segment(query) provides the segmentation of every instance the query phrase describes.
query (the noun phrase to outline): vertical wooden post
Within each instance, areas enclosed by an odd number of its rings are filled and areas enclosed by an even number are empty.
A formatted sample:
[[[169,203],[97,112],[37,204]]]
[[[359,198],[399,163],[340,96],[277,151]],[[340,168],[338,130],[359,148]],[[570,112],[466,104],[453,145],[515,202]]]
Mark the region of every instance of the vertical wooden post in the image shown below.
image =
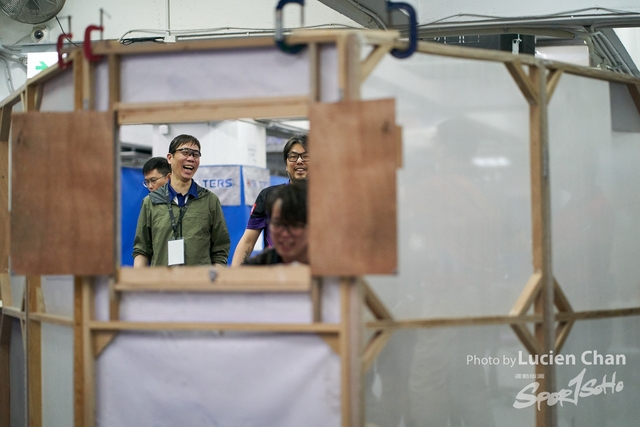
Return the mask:
[[[108,55],[109,79],[109,110],[113,111],[117,103],[120,102],[120,87],[121,78],[120,67],[120,55]]]
[[[363,329],[362,318],[363,295],[362,282],[353,278],[342,278],[340,283],[341,313],[340,347],[341,367],[341,379],[342,427],[357,427],[364,426],[364,394],[362,384],[363,369],[362,358],[362,333]]]
[[[7,104],[0,109],[0,273],[8,273],[9,267],[8,263],[10,242],[9,201],[9,134],[11,118],[12,105]]]
[[[534,304],[535,313],[543,316],[543,323],[535,325],[535,336],[543,352],[547,354],[554,349],[555,333],[554,304],[554,282],[552,269],[551,234],[551,219],[549,173],[548,122],[546,84],[546,69],[542,66],[530,66],[530,77],[538,97],[536,102],[530,106],[530,151],[532,204],[533,266],[536,273],[542,274],[542,289]],[[553,392],[555,388],[555,372],[554,365],[540,365],[536,366],[536,374],[541,374],[545,377],[536,379],[540,384],[540,389],[549,392]],[[547,405],[541,405],[537,412],[536,427],[556,427],[555,408]]]
[[[95,398],[94,361],[89,324],[94,317],[94,282],[92,277],[74,277],[74,427],[93,427],[95,423]]]
[[[27,349],[26,353],[27,393],[28,426],[33,427],[42,427],[42,368],[41,323],[30,319],[30,313],[42,311],[39,297],[41,286],[41,276],[28,276],[26,283],[26,309]]]

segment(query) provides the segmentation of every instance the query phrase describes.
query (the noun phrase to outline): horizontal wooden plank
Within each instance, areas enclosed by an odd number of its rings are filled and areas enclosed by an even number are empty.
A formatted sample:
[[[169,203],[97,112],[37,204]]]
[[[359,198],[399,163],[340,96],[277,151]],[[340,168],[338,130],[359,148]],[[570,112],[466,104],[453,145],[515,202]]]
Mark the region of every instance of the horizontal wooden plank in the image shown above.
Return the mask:
[[[144,54],[174,52],[191,52],[196,51],[268,47],[275,46],[274,38],[271,36],[251,36],[249,37],[221,37],[212,39],[190,40],[185,40],[174,43],[135,43],[128,45],[123,45],[117,40],[112,40],[96,41],[92,42],[92,49],[94,54],[101,55],[109,55],[114,54],[123,55]]]
[[[282,265],[259,266],[228,268],[201,266],[170,268],[166,267],[140,268],[122,268],[119,272],[118,279],[115,287],[116,291],[139,291],[210,292],[309,292],[311,288],[311,276],[309,266],[303,265],[290,266]]]
[[[116,103],[118,125],[142,123],[150,124],[157,123],[168,123],[211,121],[244,118],[259,118],[304,117],[308,116],[309,100],[309,95],[296,97],[282,97],[203,101],[193,101],[158,103]]]
[[[519,324],[531,322],[542,323],[542,316],[538,315],[518,316],[502,315],[500,316],[486,316],[450,318],[410,319],[393,321],[385,320],[367,322],[365,327],[378,330],[408,328],[425,328],[438,327],[461,326],[475,326],[495,324]]]
[[[2,314],[5,315],[15,318],[23,320],[25,320],[25,312],[24,312],[17,308],[13,307],[9,307],[3,306],[2,310]]]
[[[216,323],[194,322],[135,322],[117,321],[101,322],[93,321],[89,323],[90,329],[94,331],[231,331],[252,332],[275,333],[305,333],[338,334],[340,331],[340,324],[318,323],[299,324],[289,323]]]
[[[29,320],[40,322],[49,323],[58,325],[62,326],[73,327],[74,323],[73,318],[64,316],[48,314],[49,313],[32,312],[34,313],[29,313]]]
[[[393,321],[389,320],[372,321],[365,324],[367,328],[378,330],[388,329],[411,328],[423,328],[457,326],[478,326],[494,324],[506,324],[539,323],[543,322],[541,315],[530,315],[522,316],[503,315],[499,316],[490,316],[438,318],[410,319]],[[555,314],[555,321],[562,322],[567,322],[577,320],[587,320],[633,316],[640,316],[640,307],[628,308],[574,312],[563,312]]]

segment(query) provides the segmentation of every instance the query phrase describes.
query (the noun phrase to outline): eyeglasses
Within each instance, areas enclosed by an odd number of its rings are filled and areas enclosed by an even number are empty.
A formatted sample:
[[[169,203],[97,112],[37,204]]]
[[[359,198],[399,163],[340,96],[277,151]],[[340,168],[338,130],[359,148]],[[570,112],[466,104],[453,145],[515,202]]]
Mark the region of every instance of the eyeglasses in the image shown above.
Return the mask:
[[[143,186],[146,188],[153,184],[154,186],[156,183],[156,182],[163,178],[164,178],[169,174],[166,174],[160,177],[156,177],[148,179],[149,180],[145,179],[143,182]]]
[[[187,148],[181,148],[174,151],[182,153],[186,158],[193,156],[195,160],[201,157],[201,153],[200,151]]]
[[[291,162],[297,162],[299,158],[301,158],[303,162],[307,162],[310,160],[310,156],[308,152],[302,153],[290,152],[287,156],[287,160]]]
[[[271,226],[273,232],[277,232],[278,233],[282,232],[286,230],[289,234],[296,235],[300,235],[304,230],[307,224],[301,223],[287,224],[277,221],[272,221],[268,224]]]

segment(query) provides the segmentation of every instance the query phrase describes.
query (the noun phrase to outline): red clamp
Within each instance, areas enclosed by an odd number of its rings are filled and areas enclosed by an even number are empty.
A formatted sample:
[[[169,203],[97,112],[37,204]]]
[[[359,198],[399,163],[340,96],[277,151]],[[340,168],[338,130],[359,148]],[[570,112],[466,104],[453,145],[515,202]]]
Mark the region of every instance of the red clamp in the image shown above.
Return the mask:
[[[91,31],[103,31],[105,27],[93,25],[89,25],[85,30],[83,47],[84,55],[87,60],[91,62],[95,62],[100,60],[103,57],[99,55],[93,55],[92,51],[91,42]]]
[[[67,68],[69,64],[69,62],[65,62],[61,52],[63,45],[64,39],[70,39],[72,36],[71,32],[67,34],[63,33],[58,36],[56,47],[57,46],[58,61],[58,65],[61,70],[63,70]]]

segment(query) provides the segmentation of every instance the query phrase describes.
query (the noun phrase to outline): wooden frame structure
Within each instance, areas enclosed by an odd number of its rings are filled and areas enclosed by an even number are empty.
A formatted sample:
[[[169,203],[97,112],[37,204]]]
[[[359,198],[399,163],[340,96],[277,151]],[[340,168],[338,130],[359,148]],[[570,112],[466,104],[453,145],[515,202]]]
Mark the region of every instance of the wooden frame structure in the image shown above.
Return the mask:
[[[505,65],[530,107],[530,160],[533,237],[533,272],[509,314],[491,316],[395,320],[391,312],[360,277],[346,276],[340,278],[341,322],[336,324],[323,323],[321,316],[320,297],[326,277],[313,277],[307,267],[282,267],[229,270],[202,267],[181,269],[179,277],[173,269],[121,270],[114,274],[110,284],[110,320],[97,322],[94,311],[94,276],[76,276],[74,284],[74,318],[46,313],[38,274],[28,276],[24,299],[19,310],[13,307],[8,272],[9,249],[8,180],[11,116],[14,105],[21,103],[24,112],[38,112],[42,103],[44,83],[65,71],[56,66],[49,68],[0,104],[0,241],[4,242],[0,252],[2,315],[0,344],[0,424],[9,425],[9,341],[12,319],[20,320],[26,341],[28,410],[29,424],[34,427],[42,426],[41,323],[50,323],[74,329],[74,408],[75,426],[95,426],[95,360],[119,331],[179,330],[250,331],[254,332],[318,334],[341,356],[342,426],[364,426],[364,404],[361,378],[396,330],[403,328],[428,328],[450,326],[508,324],[532,355],[559,351],[577,320],[640,315],[640,307],[623,309],[576,312],[555,279],[551,265],[551,223],[548,168],[548,129],[547,106],[562,75],[570,74],[625,84],[640,113],[640,80],[621,75],[523,56],[420,42],[417,53],[497,62]],[[120,98],[120,70],[122,56],[234,49],[272,48],[275,42],[269,37],[255,37],[196,41],[167,45],[144,45],[122,46],[112,40],[93,43],[93,53],[105,56],[108,64],[108,109],[115,115],[117,124],[183,122],[251,117],[307,116],[311,105],[322,100],[319,67],[321,45],[335,45],[338,52],[338,83],[342,101],[359,101],[361,84],[390,50],[407,46],[395,32],[365,31],[300,31],[289,37],[289,43],[307,43],[310,57],[309,91],[307,96],[152,103],[125,103]],[[118,319],[120,297],[128,292],[177,292],[307,292],[313,300],[312,324],[294,324],[126,322]],[[84,58],[79,50],[71,50],[67,61],[73,72],[75,110],[93,110],[95,106],[95,66]],[[557,421],[553,409],[545,406],[537,415],[536,426],[555,426]],[[550,391],[555,389],[554,367],[538,365],[536,369],[545,374],[543,388]],[[376,320],[362,324],[362,306],[368,307]],[[364,329],[372,332],[371,339],[363,346]],[[370,53],[361,60],[361,51],[366,45],[371,47]],[[534,334],[526,327],[534,324]]]

